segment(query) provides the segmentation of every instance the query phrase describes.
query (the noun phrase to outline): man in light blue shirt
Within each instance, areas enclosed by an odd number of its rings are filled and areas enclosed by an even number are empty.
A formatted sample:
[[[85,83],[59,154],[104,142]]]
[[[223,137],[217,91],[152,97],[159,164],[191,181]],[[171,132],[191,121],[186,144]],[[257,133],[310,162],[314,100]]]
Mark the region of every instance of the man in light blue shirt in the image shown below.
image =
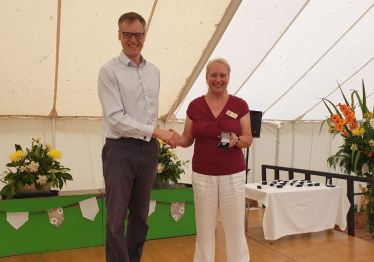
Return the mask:
[[[158,68],[142,57],[141,52],[145,39],[145,33],[146,23],[143,17],[136,13],[130,12],[122,15],[118,22],[118,38],[121,42],[123,49],[118,57],[113,58],[100,69],[98,81],[98,89],[99,97],[102,107],[102,135],[107,139],[102,151],[103,171],[105,183],[105,196],[107,211],[106,234],[106,261],[111,262],[136,262],[140,261],[148,229],[147,220],[148,216],[151,190],[157,172],[159,145],[157,138],[167,142],[173,149],[179,145],[178,134],[173,131],[168,131],[157,128],[158,114],[158,101],[160,85],[160,77]],[[127,226],[125,237],[124,223],[127,217]]]

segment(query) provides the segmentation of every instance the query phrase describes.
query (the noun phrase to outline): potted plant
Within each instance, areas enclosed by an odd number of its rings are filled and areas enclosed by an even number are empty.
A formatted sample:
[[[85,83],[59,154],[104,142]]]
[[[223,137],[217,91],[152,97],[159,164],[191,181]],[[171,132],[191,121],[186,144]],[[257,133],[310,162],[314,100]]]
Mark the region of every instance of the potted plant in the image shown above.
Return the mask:
[[[351,103],[349,103],[339,85],[345,103],[336,105],[326,99],[322,99],[331,115],[322,123],[321,128],[325,121],[329,126],[329,131],[333,136],[340,135],[343,137],[343,144],[338,151],[327,159],[328,164],[335,169],[338,165],[345,174],[354,174],[371,178],[374,178],[374,122],[373,113],[368,108],[366,102],[366,95],[364,81],[362,81],[362,100],[357,91],[353,91],[351,95]],[[367,224],[367,231],[374,235],[374,191],[373,184],[368,184],[366,193],[368,200],[366,212],[368,217]],[[362,112],[362,121],[356,121],[355,105],[354,98],[356,97]],[[331,104],[332,110],[327,104]]]
[[[32,138],[31,149],[26,148],[25,152],[20,145],[16,144],[15,147],[16,152],[12,153],[9,157],[11,162],[6,165],[9,168],[0,175],[0,181],[6,184],[1,190],[0,194],[3,198],[10,199],[26,188],[35,188],[36,191],[41,191],[50,190],[51,185],[54,187],[61,189],[67,180],[73,180],[72,176],[67,172],[71,169],[62,166],[58,160],[61,158],[61,152],[56,149],[53,149],[48,143],[44,146],[40,142],[40,138],[36,139]]]
[[[162,188],[164,184],[168,184],[172,181],[176,186],[178,183],[178,179],[180,179],[180,174],[184,173],[183,166],[186,166],[186,163],[190,162],[189,160],[185,161],[179,160],[176,154],[170,147],[168,144],[159,139],[158,140],[160,144],[158,163],[158,168],[156,177],[154,183],[155,187]]]

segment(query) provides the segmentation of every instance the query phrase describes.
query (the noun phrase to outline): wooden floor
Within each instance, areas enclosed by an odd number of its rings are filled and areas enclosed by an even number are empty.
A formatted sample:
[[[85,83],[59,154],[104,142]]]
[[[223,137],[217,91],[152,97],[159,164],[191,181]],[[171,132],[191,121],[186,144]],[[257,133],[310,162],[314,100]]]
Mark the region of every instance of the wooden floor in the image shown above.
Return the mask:
[[[328,230],[316,233],[310,233],[284,237],[271,244],[264,239],[262,224],[263,208],[250,211],[249,224],[250,228],[246,233],[249,250],[251,258],[250,262],[288,262],[292,261],[309,262],[370,262],[374,261],[374,244],[336,231],[332,233]],[[142,262],[191,262],[193,259],[194,249],[196,236],[180,237],[147,241],[144,248]],[[0,258],[0,262],[101,262],[105,261],[105,248],[101,246],[90,248],[69,250]],[[221,223],[218,223],[216,238],[216,262],[226,262],[225,239]],[[6,241],[5,237],[2,241]]]

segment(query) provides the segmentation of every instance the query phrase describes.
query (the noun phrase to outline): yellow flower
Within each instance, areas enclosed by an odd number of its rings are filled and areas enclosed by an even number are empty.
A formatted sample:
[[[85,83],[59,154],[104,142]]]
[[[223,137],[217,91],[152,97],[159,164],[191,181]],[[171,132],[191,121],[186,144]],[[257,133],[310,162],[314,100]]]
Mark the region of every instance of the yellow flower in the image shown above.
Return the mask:
[[[22,159],[26,156],[25,152],[21,150],[18,150],[18,151],[10,155],[9,158],[10,158],[12,162],[17,162]]]
[[[55,149],[51,149],[49,152],[49,156],[53,158],[54,159],[60,159],[62,154],[61,153],[61,152]]]
[[[162,144],[165,144],[165,142],[158,138],[157,139],[159,142],[161,147]]]
[[[362,127],[360,127],[352,130],[352,134],[355,136],[358,136],[364,133],[365,131],[366,130]]]
[[[49,151],[52,150],[52,146],[48,143],[45,145],[46,147]]]

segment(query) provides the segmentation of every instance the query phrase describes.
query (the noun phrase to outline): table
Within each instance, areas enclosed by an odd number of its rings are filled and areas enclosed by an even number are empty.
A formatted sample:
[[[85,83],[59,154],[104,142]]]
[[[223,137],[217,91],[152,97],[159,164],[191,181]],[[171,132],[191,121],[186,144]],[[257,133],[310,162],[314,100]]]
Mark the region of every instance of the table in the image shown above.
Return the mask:
[[[257,189],[257,183],[246,184],[245,191],[245,197],[259,201],[266,207],[263,219],[263,227],[265,239],[272,241],[284,236],[303,233],[316,232],[328,229],[333,229],[336,223],[341,230],[345,230],[347,223],[346,217],[350,207],[349,200],[340,187],[327,187],[324,185],[313,187],[300,187],[286,186],[282,188],[271,187],[268,185],[266,189]],[[247,219],[249,212],[246,212]]]

